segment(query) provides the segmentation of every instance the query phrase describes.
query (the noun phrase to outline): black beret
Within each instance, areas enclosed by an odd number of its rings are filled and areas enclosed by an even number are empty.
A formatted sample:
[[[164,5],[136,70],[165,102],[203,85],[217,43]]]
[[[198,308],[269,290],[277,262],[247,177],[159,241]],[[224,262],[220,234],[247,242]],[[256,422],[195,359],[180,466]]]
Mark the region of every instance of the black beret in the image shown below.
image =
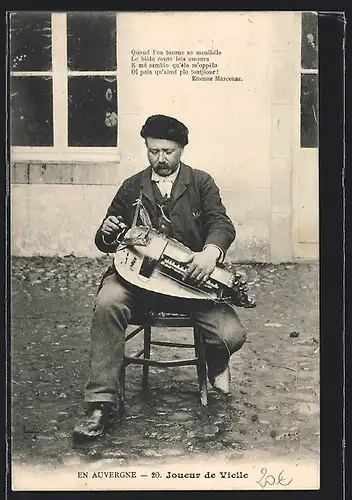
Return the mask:
[[[188,128],[183,123],[172,117],[161,115],[152,115],[147,119],[140,132],[141,137],[146,138],[148,137],[168,140],[176,142],[183,147],[188,144]]]

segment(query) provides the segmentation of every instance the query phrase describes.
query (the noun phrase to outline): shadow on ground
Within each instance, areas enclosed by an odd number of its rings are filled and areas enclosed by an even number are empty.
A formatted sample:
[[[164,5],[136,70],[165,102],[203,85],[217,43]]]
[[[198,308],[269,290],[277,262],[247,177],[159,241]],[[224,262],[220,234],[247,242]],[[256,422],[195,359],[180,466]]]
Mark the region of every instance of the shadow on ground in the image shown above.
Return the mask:
[[[69,256],[64,258],[13,258],[12,263],[11,321],[12,456],[14,461],[29,463],[72,464],[82,461],[110,460],[130,465],[141,460],[163,463],[173,459],[195,458],[199,455],[220,456],[233,460],[264,453],[277,457],[303,456],[317,458],[319,453],[319,383],[318,266],[305,264],[265,265],[241,265],[237,268],[245,274],[258,303],[257,308],[250,310],[239,309],[239,314],[248,332],[248,339],[242,349],[231,358],[232,389],[230,398],[222,398],[212,391],[209,395],[209,408],[201,408],[197,391],[196,371],[194,367],[150,369],[151,396],[147,401],[140,398],[141,367],[131,366],[127,369],[127,414],[112,435],[90,446],[74,448],[71,441],[71,432],[76,420],[84,411],[83,396],[88,369],[89,331],[94,296],[102,273],[110,262],[109,258],[89,259]],[[180,340],[189,338],[189,330],[181,329],[169,333]],[[163,347],[158,349],[159,356],[171,356]],[[161,338],[166,333],[158,331]]]

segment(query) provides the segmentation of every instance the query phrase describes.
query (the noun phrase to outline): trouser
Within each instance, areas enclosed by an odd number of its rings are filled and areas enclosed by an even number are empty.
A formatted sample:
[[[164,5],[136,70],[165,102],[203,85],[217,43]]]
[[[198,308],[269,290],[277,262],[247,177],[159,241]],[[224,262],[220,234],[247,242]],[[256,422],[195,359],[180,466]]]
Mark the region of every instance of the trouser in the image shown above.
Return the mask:
[[[245,341],[246,334],[235,310],[231,305],[217,302],[207,301],[196,302],[166,299],[155,294],[137,289],[126,284],[119,279],[115,273],[104,278],[95,300],[91,328],[90,367],[89,376],[86,386],[85,395],[85,402],[117,402],[117,395],[118,377],[123,362],[125,343],[125,332],[134,311],[140,310],[141,306],[147,311],[153,310],[156,305],[161,310],[189,312],[194,316],[196,326],[202,334],[205,344],[205,351],[209,378],[223,372],[229,361],[230,355],[240,349]]]

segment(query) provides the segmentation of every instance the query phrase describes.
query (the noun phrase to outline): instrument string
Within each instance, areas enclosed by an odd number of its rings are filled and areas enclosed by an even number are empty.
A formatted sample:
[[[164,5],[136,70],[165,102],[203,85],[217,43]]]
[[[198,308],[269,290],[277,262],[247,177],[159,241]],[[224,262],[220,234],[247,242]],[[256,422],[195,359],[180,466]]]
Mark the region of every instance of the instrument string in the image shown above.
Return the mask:
[[[131,229],[131,237],[133,237],[137,224],[138,214],[139,216],[140,207],[142,203],[142,195],[141,192],[139,197],[134,204],[136,206],[133,218]]]

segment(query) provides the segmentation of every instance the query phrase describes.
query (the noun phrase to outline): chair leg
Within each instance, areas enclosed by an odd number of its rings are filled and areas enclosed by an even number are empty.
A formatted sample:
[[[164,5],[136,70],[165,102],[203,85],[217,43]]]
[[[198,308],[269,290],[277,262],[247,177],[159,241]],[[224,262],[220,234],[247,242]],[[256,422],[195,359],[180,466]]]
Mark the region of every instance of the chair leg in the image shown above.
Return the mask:
[[[151,326],[145,326],[144,329],[144,359],[150,359],[150,355],[151,333]],[[149,388],[149,367],[146,363],[143,367],[142,389],[142,393],[147,393]]]
[[[206,361],[205,356],[205,352],[204,341],[199,331],[195,326],[194,331],[194,340],[195,352],[198,359],[197,368],[197,372],[200,394],[201,405],[206,407],[208,403],[207,384]]]
[[[123,360],[119,376],[119,412],[120,416],[124,415],[125,411],[125,390],[126,370],[126,366],[124,361]]]

